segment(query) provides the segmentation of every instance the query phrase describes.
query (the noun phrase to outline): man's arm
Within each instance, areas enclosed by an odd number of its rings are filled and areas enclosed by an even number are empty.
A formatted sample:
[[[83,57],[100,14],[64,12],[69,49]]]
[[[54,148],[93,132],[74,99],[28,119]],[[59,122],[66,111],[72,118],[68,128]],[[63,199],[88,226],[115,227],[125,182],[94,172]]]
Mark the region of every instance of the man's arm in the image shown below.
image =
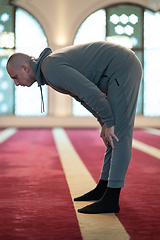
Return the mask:
[[[73,98],[82,104],[80,105],[82,105],[95,117],[101,126],[103,126],[104,123],[102,121],[99,115],[90,107],[83,101],[76,96],[72,96],[72,95],[70,96],[75,97]]]

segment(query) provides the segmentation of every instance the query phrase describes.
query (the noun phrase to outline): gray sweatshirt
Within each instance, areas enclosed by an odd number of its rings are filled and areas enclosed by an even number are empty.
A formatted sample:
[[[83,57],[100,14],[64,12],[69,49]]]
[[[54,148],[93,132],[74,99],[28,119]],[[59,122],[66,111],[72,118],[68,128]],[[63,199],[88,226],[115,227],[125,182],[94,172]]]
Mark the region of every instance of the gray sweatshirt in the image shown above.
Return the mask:
[[[110,105],[107,99],[107,87],[109,82],[114,81],[127,70],[132,63],[132,60],[135,54],[130,50],[123,47],[122,46],[107,42],[93,42],[93,43],[71,46],[61,49],[52,53],[51,48],[46,48],[37,59],[31,57],[31,65],[39,86],[46,84],[50,86],[57,91],[64,94],[68,94],[73,97],[78,101],[95,116],[101,125],[106,124],[107,128],[114,125],[114,119]]]

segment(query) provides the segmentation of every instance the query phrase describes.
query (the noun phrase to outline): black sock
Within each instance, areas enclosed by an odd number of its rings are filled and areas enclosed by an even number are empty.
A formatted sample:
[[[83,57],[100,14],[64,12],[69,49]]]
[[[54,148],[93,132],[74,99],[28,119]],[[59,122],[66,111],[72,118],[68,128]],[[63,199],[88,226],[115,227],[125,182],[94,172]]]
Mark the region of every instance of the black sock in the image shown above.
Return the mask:
[[[87,193],[79,197],[75,198],[74,197],[74,201],[90,201],[99,200],[104,194],[107,188],[108,181],[102,180],[100,179],[99,183],[97,185],[94,189]]]
[[[96,202],[81,209],[78,209],[78,212],[83,213],[90,214],[107,213],[116,213],[120,211],[119,202],[119,197],[121,189],[122,188],[110,188],[108,187],[105,193],[101,199]]]

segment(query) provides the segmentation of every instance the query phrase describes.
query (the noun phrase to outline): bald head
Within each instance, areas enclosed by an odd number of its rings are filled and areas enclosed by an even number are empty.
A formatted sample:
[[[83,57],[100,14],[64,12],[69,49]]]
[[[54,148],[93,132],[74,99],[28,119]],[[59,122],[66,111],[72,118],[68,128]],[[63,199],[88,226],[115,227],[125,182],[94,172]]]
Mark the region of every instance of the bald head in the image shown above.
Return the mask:
[[[8,69],[9,64],[12,68],[13,68],[17,70],[19,70],[20,69],[22,65],[26,64],[30,64],[30,59],[29,55],[21,53],[14,53],[13,56],[12,54],[8,60],[7,65],[7,71]]]
[[[10,76],[14,81],[16,86],[22,85],[20,86],[25,86],[29,87],[36,81],[34,73],[31,66],[30,59],[29,55],[21,53],[15,53],[9,57],[7,64],[7,71]]]

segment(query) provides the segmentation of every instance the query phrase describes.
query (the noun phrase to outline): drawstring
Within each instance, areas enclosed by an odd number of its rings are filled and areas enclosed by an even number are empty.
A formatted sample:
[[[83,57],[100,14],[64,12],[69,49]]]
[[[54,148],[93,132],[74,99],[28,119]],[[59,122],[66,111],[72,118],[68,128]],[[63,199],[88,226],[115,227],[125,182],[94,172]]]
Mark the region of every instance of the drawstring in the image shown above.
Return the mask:
[[[44,105],[43,97],[42,88],[40,84],[41,97],[41,113],[45,112]]]

